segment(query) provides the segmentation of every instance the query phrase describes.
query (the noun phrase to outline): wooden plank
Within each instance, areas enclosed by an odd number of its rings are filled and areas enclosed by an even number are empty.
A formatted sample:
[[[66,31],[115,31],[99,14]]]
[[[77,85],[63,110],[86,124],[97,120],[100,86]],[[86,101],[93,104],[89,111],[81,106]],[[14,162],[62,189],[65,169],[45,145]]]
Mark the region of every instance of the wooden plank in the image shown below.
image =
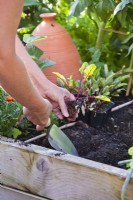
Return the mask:
[[[25,146],[20,143],[15,143],[4,138],[1,139],[4,141],[0,141],[0,183],[12,187],[34,194],[44,197],[56,200],[120,200],[120,194],[122,185],[128,171],[122,169],[99,163],[67,154],[65,155],[59,152],[41,147],[33,145]],[[126,192],[125,200],[133,200],[133,180],[132,178]]]
[[[35,195],[30,194],[17,190],[4,186],[0,185],[0,199],[3,200],[48,200],[48,199],[35,196]]]

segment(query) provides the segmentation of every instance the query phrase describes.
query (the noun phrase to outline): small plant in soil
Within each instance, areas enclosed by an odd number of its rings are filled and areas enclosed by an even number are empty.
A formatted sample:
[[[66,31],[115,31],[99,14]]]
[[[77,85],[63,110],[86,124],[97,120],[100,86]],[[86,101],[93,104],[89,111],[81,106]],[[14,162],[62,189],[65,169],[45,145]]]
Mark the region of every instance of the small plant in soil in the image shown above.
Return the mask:
[[[86,63],[87,62],[83,63],[79,70],[81,74],[81,79],[79,80],[74,80],[71,75],[67,80],[63,75],[62,75],[57,72],[53,72],[57,77],[57,84],[61,87],[67,88],[67,89],[75,95],[76,99],[76,101],[72,102],[66,102],[70,115],[70,119],[74,121],[77,116],[79,112],[82,117],[87,113],[87,116],[92,112],[95,117],[96,113],[106,113],[106,111],[110,110],[114,104],[111,100],[113,96],[119,96],[119,95],[123,89],[124,90],[126,85],[125,80],[130,76],[128,75],[123,74],[124,70],[125,69],[123,69],[116,73],[113,72],[108,70],[107,65],[103,68],[97,68],[95,64],[88,65],[90,64]],[[107,117],[106,115],[105,118]]]
[[[22,105],[19,103],[14,99],[1,87],[0,88],[0,135],[15,139],[24,137],[30,135],[31,132],[35,132],[35,125],[33,124],[24,117],[22,113]]]
[[[17,138],[22,133],[19,129],[15,128],[15,126],[18,120],[22,110],[22,106],[17,102],[9,95],[0,87],[0,134],[5,136],[10,137]]]
[[[121,194],[121,200],[124,200],[125,198],[125,192],[127,187],[130,180],[133,175],[133,147],[131,147],[128,149],[128,153],[131,157],[131,159],[118,162],[118,163],[121,167],[121,165],[126,165],[127,168],[129,168],[128,171],[126,178],[122,187]]]

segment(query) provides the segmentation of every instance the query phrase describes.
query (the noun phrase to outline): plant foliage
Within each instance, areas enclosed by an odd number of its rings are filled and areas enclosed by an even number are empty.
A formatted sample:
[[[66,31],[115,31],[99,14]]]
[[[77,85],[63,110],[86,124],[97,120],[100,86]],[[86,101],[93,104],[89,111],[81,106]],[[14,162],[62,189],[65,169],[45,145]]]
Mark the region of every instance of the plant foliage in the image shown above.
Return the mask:
[[[44,39],[45,39],[45,36],[34,36],[29,34],[25,34],[23,38],[23,42],[27,43],[26,44],[26,49],[29,54],[32,58],[37,64],[40,68],[41,69],[43,69],[47,67],[51,66],[55,64],[56,63],[46,58],[42,59],[39,58],[43,55],[44,52],[35,45],[34,46],[34,42]]]
[[[22,109],[22,106],[11,97],[0,87],[0,134],[6,136],[10,137],[17,138],[17,136],[21,134],[21,131],[17,130],[19,129],[14,128],[19,117]]]
[[[127,172],[127,174],[126,178],[122,187],[121,194],[121,200],[124,200],[125,198],[125,193],[126,189],[128,186],[129,182],[131,178],[132,176],[133,178],[133,147],[130,147],[128,151],[128,154],[132,157],[130,158],[132,159],[128,160],[121,161],[117,164],[121,165],[125,165],[126,163],[127,168],[129,168]]]

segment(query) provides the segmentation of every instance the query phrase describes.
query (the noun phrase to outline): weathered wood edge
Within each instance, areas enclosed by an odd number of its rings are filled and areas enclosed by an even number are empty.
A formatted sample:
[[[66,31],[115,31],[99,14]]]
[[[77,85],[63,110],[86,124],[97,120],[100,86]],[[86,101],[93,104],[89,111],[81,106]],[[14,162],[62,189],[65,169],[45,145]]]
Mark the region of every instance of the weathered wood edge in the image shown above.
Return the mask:
[[[8,186],[16,188],[20,190],[32,192],[30,193],[41,196],[45,198],[49,198],[55,200],[93,200],[120,200],[120,193],[122,185],[128,171],[114,167],[100,163],[66,154],[56,151],[34,145],[30,145],[26,146],[21,143],[23,142],[14,142],[13,140],[1,137],[0,144],[0,157],[1,161],[0,170],[0,182]],[[126,192],[125,200],[132,200],[133,194],[133,178],[129,185]],[[38,161],[42,161],[43,159],[45,166],[45,170],[37,168]]]
[[[125,178],[127,174],[127,170],[121,169],[116,167],[101,163],[90,160],[89,160],[79,157],[68,154],[65,154],[61,152],[54,150],[39,146],[32,144],[25,145],[24,143],[20,141],[16,141],[12,139],[4,137],[0,137],[0,143],[7,144],[5,145],[10,145],[17,148],[22,149],[29,151],[34,152],[38,154],[47,156],[52,157],[57,159],[62,160],[69,162],[79,164],[77,165],[87,166],[94,169],[99,170],[116,175],[123,176],[121,177]]]
[[[7,200],[11,199],[9,200],[15,200],[13,199],[18,200],[48,200],[48,199],[37,196],[32,194],[26,193],[26,192],[11,188],[0,184],[0,199],[3,200]]]

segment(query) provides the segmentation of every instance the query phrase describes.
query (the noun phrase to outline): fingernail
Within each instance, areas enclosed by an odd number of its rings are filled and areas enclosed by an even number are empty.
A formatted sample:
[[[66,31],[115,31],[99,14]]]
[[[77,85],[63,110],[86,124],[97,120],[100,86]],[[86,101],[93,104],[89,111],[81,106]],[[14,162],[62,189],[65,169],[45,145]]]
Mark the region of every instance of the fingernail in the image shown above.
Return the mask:
[[[75,100],[75,97],[72,93],[71,96],[71,100]]]
[[[50,126],[51,122],[51,121],[49,117],[47,124],[44,126],[46,127]]]
[[[36,128],[37,131],[40,131],[44,129],[44,127],[39,125],[37,125]]]
[[[64,114],[65,117],[69,117],[69,115],[67,112],[65,113]]]

